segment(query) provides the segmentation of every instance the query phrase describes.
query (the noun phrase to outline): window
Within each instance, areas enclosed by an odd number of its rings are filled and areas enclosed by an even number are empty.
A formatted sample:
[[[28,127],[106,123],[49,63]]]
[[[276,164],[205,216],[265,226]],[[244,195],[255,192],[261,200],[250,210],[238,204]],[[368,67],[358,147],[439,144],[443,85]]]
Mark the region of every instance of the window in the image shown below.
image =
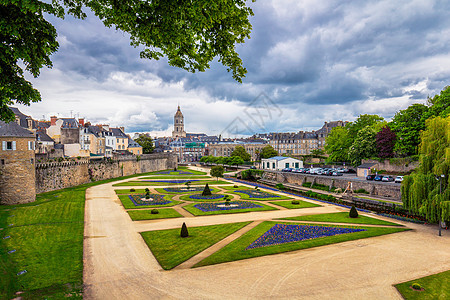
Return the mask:
[[[28,150],[35,150],[35,142],[33,141],[28,141]]]
[[[4,151],[9,150],[16,150],[16,142],[14,141],[3,141],[2,144],[2,148]]]
[[[30,160],[31,164],[34,164],[34,159],[32,157]]]
[[[3,159],[0,160],[0,165],[5,165],[5,160]]]
[[[270,168],[270,164],[271,163],[267,162],[267,168]]]
[[[297,162],[295,162],[295,168],[299,168],[299,163]]]
[[[289,168],[289,163],[285,163],[285,168]]]
[[[272,168],[275,169],[276,168],[275,163],[272,163]]]

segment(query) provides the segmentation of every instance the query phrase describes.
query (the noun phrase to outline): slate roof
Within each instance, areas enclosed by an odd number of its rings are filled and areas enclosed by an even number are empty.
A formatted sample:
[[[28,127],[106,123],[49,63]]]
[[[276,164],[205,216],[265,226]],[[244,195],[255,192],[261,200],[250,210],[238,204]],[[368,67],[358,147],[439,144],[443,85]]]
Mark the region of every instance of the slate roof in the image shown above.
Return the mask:
[[[31,138],[35,137],[34,133],[22,127],[15,122],[6,123],[2,121],[0,121],[0,136],[5,137],[27,137]]]
[[[74,118],[61,118],[62,121],[63,119],[63,125],[62,123],[61,128],[67,129],[72,128],[78,128],[79,126],[79,125],[78,121]]]
[[[128,140],[128,147],[141,147],[141,145],[137,143],[137,142],[130,138]]]
[[[44,132],[46,131],[40,130],[36,132],[36,137],[37,141],[54,142],[54,140],[49,136]]]
[[[121,129],[117,128],[110,128],[110,130],[113,134],[115,136],[119,138],[128,138],[128,136],[124,133],[123,133]]]
[[[359,164],[358,168],[368,169],[378,164],[376,163],[364,163],[360,165]]]

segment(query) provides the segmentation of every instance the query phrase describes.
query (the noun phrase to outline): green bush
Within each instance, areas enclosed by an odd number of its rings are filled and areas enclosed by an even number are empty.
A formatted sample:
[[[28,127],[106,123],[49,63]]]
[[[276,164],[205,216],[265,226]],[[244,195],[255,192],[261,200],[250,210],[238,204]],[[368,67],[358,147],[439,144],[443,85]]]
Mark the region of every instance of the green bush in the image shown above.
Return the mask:
[[[277,183],[275,187],[280,190],[281,190],[285,189],[284,185],[282,183],[278,183],[278,185]]]
[[[232,187],[237,188],[238,188],[238,185],[235,185]]]
[[[293,200],[292,199],[291,204],[297,205],[301,203],[297,200]]]
[[[349,215],[350,218],[356,218],[358,217],[358,213],[354,205],[353,205],[350,210]]]
[[[185,223],[186,222],[183,222],[180,235],[183,239],[184,238],[189,236],[187,227]]]
[[[369,192],[362,188],[356,190],[353,192],[358,193],[369,194]]]
[[[422,289],[421,285],[417,283],[413,283],[411,287],[415,290],[421,290]]]
[[[145,192],[148,193],[150,191],[149,188],[145,188]]]
[[[306,187],[310,188],[311,186],[311,182],[305,182],[301,185],[304,187]]]
[[[132,188],[131,187],[130,192],[135,192],[135,190],[136,189]]]
[[[159,214],[159,210],[155,209],[152,209],[151,212],[151,214]]]

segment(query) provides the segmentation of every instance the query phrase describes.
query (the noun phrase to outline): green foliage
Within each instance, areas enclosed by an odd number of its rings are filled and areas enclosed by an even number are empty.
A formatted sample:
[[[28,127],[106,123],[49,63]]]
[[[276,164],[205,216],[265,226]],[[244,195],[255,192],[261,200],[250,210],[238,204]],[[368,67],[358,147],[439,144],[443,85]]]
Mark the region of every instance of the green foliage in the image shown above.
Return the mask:
[[[136,189],[132,188],[131,187],[130,192],[135,192],[135,190]]]
[[[436,95],[432,98],[428,98],[427,104],[431,107],[430,108],[428,113],[428,117],[432,117],[439,116],[444,118],[450,115],[450,86],[446,86],[441,92],[440,95]]]
[[[209,187],[208,183],[206,183],[205,187],[202,193],[202,196],[208,196],[212,195],[212,194]]]
[[[160,208],[162,209],[157,209],[157,213],[152,212],[156,209],[149,210],[148,209],[132,210],[128,210],[127,212],[132,220],[134,221],[145,220],[164,219],[171,218],[179,218],[184,217],[175,210],[171,208]]]
[[[349,150],[348,156],[351,162],[355,166],[361,164],[361,160],[375,156],[376,156],[377,152],[376,145],[376,132],[374,128],[370,126],[367,126],[359,131],[354,141]]]
[[[234,156],[238,156],[243,159],[241,160],[247,161],[251,161],[251,157],[249,153],[247,152],[243,146],[236,146],[234,150],[233,151],[230,156],[232,157]]]
[[[378,157],[383,158],[393,157],[394,155],[394,149],[396,141],[396,134],[392,131],[388,125],[385,125],[376,135],[376,144]]]
[[[392,130],[396,133],[397,137],[395,148],[396,153],[402,156],[415,155],[418,151],[418,146],[420,142],[420,132],[425,130],[425,121],[429,114],[429,108],[422,104],[414,104],[403,110],[397,112],[393,118],[391,123],[389,124]]]
[[[135,140],[143,149],[143,154],[149,154],[153,152],[154,148],[153,142],[151,138],[152,137],[150,137],[146,135],[141,135]]]
[[[104,25],[125,32],[130,38],[132,46],[143,48],[139,57],[159,60],[162,56],[167,58],[169,65],[185,69],[190,72],[205,71],[215,57],[231,72],[234,79],[241,82],[247,71],[242,65],[242,61],[235,49],[236,44],[243,43],[245,39],[250,37],[251,25],[248,19],[253,13],[243,0],[216,0],[212,6],[209,0],[179,1],[175,0],[155,1],[110,1],[59,0],[55,1],[0,1],[0,64],[1,68],[0,77],[0,119],[13,121],[15,116],[7,106],[13,103],[29,104],[41,100],[39,92],[33,88],[31,83],[25,80],[22,61],[26,71],[37,77],[43,66],[52,67],[50,55],[58,49],[55,27],[44,18],[50,15],[63,18],[66,12],[77,17],[85,17],[81,7],[87,6],[103,21]]]
[[[383,122],[384,120],[385,119],[377,115],[372,115],[364,114],[359,116],[355,122],[351,122],[346,125],[346,127],[348,130],[349,138],[353,140],[357,137],[358,133],[363,129],[369,126],[375,129],[374,126]]]
[[[278,156],[278,152],[270,145],[265,145],[261,150],[259,154],[259,158],[262,159],[270,158],[276,156]]]
[[[283,184],[281,183],[277,183],[275,186],[276,188],[280,190],[284,190],[285,188]]]
[[[292,200],[291,203],[292,204],[296,205],[300,204],[299,200]]]
[[[369,192],[362,188],[356,190],[353,192],[358,193],[369,194]]]
[[[180,234],[180,237],[184,238],[189,236],[188,230],[186,225],[185,222],[183,222]]]
[[[253,169],[246,169],[248,170],[243,170],[241,173],[241,178],[245,180],[255,180],[256,178],[257,177],[262,175],[264,171],[263,170]]]
[[[217,178],[218,179],[219,177],[223,177],[224,170],[223,166],[214,166],[211,168],[210,175]]]
[[[350,218],[358,218],[358,213],[354,205],[353,205],[350,210],[349,215]]]
[[[152,209],[151,212],[151,214],[159,214],[159,210],[157,209]]]
[[[345,127],[341,127],[339,126],[332,129],[330,133],[326,138],[325,151],[329,156],[328,161],[333,162],[345,162],[348,158],[348,151],[351,145],[352,141],[349,137],[348,129]]]
[[[421,285],[417,283],[414,283],[410,286],[415,290],[421,290],[422,289]]]
[[[239,156],[232,156],[230,161],[229,164],[232,165],[236,165],[236,166],[244,164],[246,162]]]
[[[450,181],[449,177],[450,173],[450,115],[446,118],[438,117],[426,120],[426,129],[422,134],[421,144],[419,148],[420,160],[420,166],[410,176],[405,176],[401,187],[403,206],[408,209],[413,213],[423,216],[430,222],[437,222],[440,220],[450,220],[450,190],[449,185]]]

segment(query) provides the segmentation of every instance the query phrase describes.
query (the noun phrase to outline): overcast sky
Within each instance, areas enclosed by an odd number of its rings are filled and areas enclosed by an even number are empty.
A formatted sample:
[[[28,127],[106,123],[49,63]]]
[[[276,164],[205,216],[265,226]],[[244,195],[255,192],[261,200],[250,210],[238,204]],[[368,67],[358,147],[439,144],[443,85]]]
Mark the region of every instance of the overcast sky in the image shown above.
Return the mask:
[[[166,60],[154,61],[139,58],[140,49],[131,48],[127,34],[107,28],[91,13],[85,21],[68,17],[64,20],[49,18],[58,31],[59,51],[51,57],[55,66],[51,69],[43,69],[39,78],[29,78],[41,93],[43,101],[30,107],[18,106],[24,113],[40,119],[56,115],[67,117],[78,114],[94,124],[101,123],[125,127],[127,132],[151,132],[160,136],[172,132],[173,116],[179,104],[184,115],[186,131],[230,135],[319,129],[324,121],[353,120],[360,114],[378,114],[388,119],[398,111],[416,102],[425,103],[427,96],[434,96],[450,83],[450,1],[415,0],[377,1],[259,0],[248,4],[253,8],[255,16],[250,19],[253,26],[251,38],[237,47],[248,73],[242,84],[235,82],[223,66],[214,61],[207,72],[193,74],[169,66]]]

